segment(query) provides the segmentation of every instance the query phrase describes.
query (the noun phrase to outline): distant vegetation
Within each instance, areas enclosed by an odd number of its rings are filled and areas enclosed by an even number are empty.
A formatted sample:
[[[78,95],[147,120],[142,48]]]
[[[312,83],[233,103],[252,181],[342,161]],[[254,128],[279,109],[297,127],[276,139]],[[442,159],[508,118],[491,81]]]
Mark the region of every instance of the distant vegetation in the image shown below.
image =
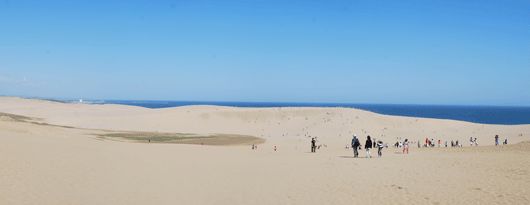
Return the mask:
[[[159,143],[182,144],[210,145],[221,146],[255,145],[264,143],[266,139],[246,135],[224,134],[213,134],[205,135],[185,133],[170,133],[148,132],[121,132],[117,133],[109,130],[97,130],[100,131],[105,132],[105,134],[92,134],[101,139],[120,141],[144,143]],[[39,118],[34,118],[18,115],[0,112],[0,121],[21,122],[44,126],[50,126],[64,128],[75,129],[92,130],[94,131],[98,129],[92,129],[78,128],[70,126],[56,125],[41,122],[44,120]]]
[[[123,133],[118,133],[98,134],[97,136],[101,138],[120,141],[127,141],[145,143],[151,142],[152,143],[161,143],[184,144],[210,145],[223,146],[245,145],[260,144],[264,143],[266,141],[263,139],[251,136],[243,135],[216,134],[210,135],[203,135],[184,133],[169,133],[147,132],[121,132]]]

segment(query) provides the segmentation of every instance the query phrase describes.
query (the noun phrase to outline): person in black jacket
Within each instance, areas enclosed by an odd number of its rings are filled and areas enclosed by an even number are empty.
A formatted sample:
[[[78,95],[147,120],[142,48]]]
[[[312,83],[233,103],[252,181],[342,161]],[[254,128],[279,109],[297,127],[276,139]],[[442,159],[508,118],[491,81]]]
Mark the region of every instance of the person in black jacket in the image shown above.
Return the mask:
[[[370,137],[368,134],[365,146],[366,152],[366,157],[367,159],[369,155],[371,159],[372,157],[370,151],[370,150],[372,147],[372,142]]]
[[[314,138],[312,138],[311,143],[311,152],[315,152],[316,154],[316,142]]]

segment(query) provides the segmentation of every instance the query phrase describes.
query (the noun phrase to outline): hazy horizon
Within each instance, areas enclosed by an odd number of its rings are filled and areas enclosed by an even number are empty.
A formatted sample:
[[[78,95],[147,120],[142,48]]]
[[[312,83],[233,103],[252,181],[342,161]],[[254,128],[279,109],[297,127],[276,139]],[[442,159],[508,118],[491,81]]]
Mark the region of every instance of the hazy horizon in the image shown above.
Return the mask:
[[[0,97],[18,97],[26,99],[54,100],[61,101],[69,101],[76,102],[80,100],[86,103],[89,102],[105,101],[106,102],[119,102],[121,101],[126,102],[135,101],[140,103],[143,102],[155,103],[156,102],[188,102],[211,103],[271,103],[290,104],[288,103],[297,104],[310,104],[349,105],[377,105],[416,106],[460,106],[467,107],[465,106],[476,107],[515,107],[530,108],[530,106],[522,105],[498,105],[476,104],[470,104],[466,105],[460,104],[422,104],[408,103],[404,104],[390,103],[373,103],[351,102],[338,103],[336,102],[300,102],[264,101],[213,101],[205,100],[207,101],[193,100],[170,100],[148,99],[106,99],[84,98],[74,98],[52,97],[46,97],[24,96],[16,96],[0,95]]]

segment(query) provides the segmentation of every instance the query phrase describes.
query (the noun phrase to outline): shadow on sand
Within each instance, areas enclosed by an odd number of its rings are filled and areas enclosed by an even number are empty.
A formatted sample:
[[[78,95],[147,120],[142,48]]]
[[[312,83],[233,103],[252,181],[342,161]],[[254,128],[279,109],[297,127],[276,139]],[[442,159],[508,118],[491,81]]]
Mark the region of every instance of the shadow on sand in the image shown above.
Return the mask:
[[[355,158],[352,156],[340,156],[340,158]]]

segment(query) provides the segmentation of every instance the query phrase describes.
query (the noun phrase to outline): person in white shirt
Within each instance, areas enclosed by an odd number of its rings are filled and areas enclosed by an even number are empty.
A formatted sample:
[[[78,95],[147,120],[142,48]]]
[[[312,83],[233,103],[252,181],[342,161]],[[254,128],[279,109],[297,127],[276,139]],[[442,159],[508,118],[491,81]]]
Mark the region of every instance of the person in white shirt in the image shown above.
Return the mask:
[[[382,157],[382,150],[384,147],[384,146],[382,141],[378,141],[377,143],[378,151],[378,157]]]

